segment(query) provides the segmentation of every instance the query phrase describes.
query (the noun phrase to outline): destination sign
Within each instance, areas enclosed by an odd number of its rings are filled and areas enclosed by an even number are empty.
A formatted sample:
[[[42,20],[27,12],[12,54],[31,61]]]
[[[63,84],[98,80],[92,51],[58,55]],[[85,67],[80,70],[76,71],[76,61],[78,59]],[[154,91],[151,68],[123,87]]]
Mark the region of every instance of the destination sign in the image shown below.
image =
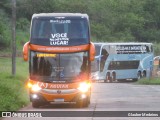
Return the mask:
[[[118,45],[117,44],[116,49],[117,54],[125,54],[134,53],[132,54],[144,53],[149,52],[149,50],[148,46],[144,45]]]
[[[61,33],[57,33],[55,34],[51,34],[50,43],[50,45],[68,45],[69,39],[67,36],[67,33],[63,33],[59,34]]]
[[[56,54],[49,54],[40,53],[36,55],[38,56],[36,57],[56,57]]]

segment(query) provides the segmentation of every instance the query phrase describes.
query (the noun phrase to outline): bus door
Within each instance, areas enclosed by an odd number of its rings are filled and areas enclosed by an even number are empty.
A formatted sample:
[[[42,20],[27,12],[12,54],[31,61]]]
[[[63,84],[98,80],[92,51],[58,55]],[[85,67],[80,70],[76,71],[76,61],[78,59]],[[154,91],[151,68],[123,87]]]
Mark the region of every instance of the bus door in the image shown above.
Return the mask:
[[[100,44],[95,44],[95,48],[96,52],[94,61],[91,62],[91,79],[94,80],[99,80],[99,74],[100,68],[99,63],[100,65],[101,53],[100,55],[101,51],[100,53],[101,48],[101,44],[99,45]]]
[[[101,55],[100,64],[100,72],[103,72],[105,67],[105,64],[109,55],[106,49],[104,48],[102,48],[100,55]]]

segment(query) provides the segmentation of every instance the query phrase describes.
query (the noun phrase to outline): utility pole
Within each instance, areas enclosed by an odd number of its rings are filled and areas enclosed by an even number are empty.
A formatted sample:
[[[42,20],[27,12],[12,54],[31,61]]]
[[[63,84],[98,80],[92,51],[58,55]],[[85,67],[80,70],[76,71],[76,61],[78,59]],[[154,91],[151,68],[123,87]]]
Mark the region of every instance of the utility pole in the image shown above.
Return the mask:
[[[12,75],[15,76],[16,72],[16,0],[12,0]]]

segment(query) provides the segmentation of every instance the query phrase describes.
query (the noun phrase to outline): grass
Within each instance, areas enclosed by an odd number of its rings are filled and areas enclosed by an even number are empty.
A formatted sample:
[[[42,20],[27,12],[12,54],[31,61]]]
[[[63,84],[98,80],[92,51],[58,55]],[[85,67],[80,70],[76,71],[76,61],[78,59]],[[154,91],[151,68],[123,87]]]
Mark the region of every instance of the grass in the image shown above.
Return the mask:
[[[160,78],[153,78],[149,79],[145,78],[147,79],[142,79],[136,82],[136,84],[140,84],[149,85],[160,85]]]
[[[26,31],[26,32],[18,30],[16,32],[16,42],[17,46],[16,44],[17,48],[17,52],[22,52],[23,46],[25,43],[29,41],[29,32],[31,31]]]
[[[25,82],[26,82],[28,74],[28,63],[24,62],[22,58],[17,58],[17,64],[16,62],[17,68],[16,75],[14,76],[11,75],[11,58],[0,58],[0,111],[15,111],[21,108],[29,103],[29,101],[27,89],[25,86]]]
[[[6,48],[6,49],[0,49],[0,57],[9,57],[12,56],[12,53],[10,48]],[[0,58],[0,59],[2,59]],[[1,61],[0,61],[1,62]],[[0,64],[1,64],[1,63]]]

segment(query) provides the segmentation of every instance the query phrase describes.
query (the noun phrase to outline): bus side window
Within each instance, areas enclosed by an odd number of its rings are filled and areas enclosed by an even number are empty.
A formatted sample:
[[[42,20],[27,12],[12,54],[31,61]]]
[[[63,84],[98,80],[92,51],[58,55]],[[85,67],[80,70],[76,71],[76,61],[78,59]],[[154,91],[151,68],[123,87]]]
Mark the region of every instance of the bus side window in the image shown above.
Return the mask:
[[[35,38],[38,36],[39,38],[41,31],[40,27],[41,29],[41,22],[39,21],[34,20],[33,24],[34,22],[33,27],[34,29],[36,30],[32,31],[32,37]]]
[[[151,52],[153,52],[153,46],[151,44]]]
[[[146,51],[147,53],[151,52],[148,45],[147,47],[146,45]]]
[[[109,55],[107,51],[104,49],[102,49],[101,57],[100,66],[100,72],[102,72],[104,68],[105,64],[106,61]]]

